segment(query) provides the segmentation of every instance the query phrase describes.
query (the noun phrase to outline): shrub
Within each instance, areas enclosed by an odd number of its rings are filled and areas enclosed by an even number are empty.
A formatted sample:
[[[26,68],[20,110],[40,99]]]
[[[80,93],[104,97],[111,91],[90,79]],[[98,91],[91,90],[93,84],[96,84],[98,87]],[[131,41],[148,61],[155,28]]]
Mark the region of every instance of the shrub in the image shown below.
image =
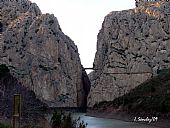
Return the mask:
[[[52,128],[61,128],[62,118],[62,112],[60,113],[59,114],[56,110],[55,114],[54,112],[51,120],[52,124]]]
[[[0,128],[13,128],[11,126],[0,123]]]
[[[52,128],[86,128],[87,126],[88,125],[83,122],[85,121],[81,121],[80,118],[80,117],[77,119],[73,120],[71,113],[66,113],[68,114],[61,112],[54,112],[51,120],[52,126]]]

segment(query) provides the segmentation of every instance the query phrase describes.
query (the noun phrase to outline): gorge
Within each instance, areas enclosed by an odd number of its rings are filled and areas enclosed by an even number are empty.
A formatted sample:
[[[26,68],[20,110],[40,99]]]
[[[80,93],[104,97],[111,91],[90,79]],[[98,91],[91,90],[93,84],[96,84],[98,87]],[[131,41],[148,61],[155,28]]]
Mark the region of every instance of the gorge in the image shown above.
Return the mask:
[[[93,69],[94,71],[87,75],[85,70],[81,63],[77,46],[74,43],[68,36],[63,33],[56,17],[52,14],[42,14],[38,6],[28,0],[1,0],[0,7],[0,65],[6,66],[9,70],[9,79],[16,82],[3,82],[4,78],[1,76],[0,85],[0,100],[4,100],[4,93],[7,98],[9,89],[4,87],[4,83],[12,88],[11,92],[20,86],[24,92],[32,92],[31,95],[33,98],[38,99],[37,103],[42,104],[46,107],[61,107],[90,108],[102,102],[112,102],[113,100],[126,94],[143,83],[157,76],[160,72],[168,70],[170,66],[170,1],[164,0],[150,1],[136,0],[136,8],[127,10],[110,12],[104,19],[101,29],[97,37],[97,50],[94,60]],[[0,117],[3,110],[3,105],[1,101],[0,106]],[[12,84],[16,84],[18,86],[12,86]],[[166,91],[170,91],[168,87]]]

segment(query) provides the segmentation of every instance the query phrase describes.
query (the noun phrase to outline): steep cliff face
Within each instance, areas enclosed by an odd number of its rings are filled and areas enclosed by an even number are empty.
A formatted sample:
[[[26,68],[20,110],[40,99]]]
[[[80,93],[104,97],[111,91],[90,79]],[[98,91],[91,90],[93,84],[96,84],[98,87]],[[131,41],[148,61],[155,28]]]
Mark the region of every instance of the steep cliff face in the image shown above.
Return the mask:
[[[36,120],[39,118],[44,117],[43,112],[47,110],[48,108],[48,106],[44,103],[37,99],[35,93],[22,85],[16,78],[9,73],[9,71],[4,65],[0,65],[0,118],[4,119],[8,118],[12,118],[13,110],[13,100],[14,94],[21,94],[22,96],[22,117],[22,121],[29,121]]]
[[[170,69],[167,69],[167,70],[148,80],[144,82],[130,91],[130,92],[120,97],[116,98],[112,101],[105,101],[95,105],[92,110],[96,111],[95,112],[95,113],[100,112],[109,113],[108,115],[114,115],[117,113],[119,116],[121,112],[123,116],[128,115],[133,118],[128,118],[131,120],[135,117],[151,117],[153,116],[158,117],[169,122],[170,118],[170,113],[169,115],[170,109]],[[170,127],[170,123],[157,123],[161,120],[157,120],[159,121],[155,123],[154,122],[155,126],[168,128]]]
[[[82,78],[87,75],[82,73],[82,68],[77,47],[71,39],[63,33],[57,20],[54,15],[46,14],[41,14],[40,10],[35,3],[32,3],[28,0],[6,0],[0,2],[1,14],[0,20],[1,26],[1,41],[0,45],[1,51],[0,63],[6,64],[10,70],[10,71],[24,86],[28,87],[35,92],[35,93],[42,101],[47,102],[49,106],[70,107],[79,107],[84,105],[84,101],[83,101],[86,96],[84,92],[84,86]]]
[[[162,1],[150,2],[143,4],[138,4],[138,7],[128,10],[112,12],[105,17],[102,27],[98,35],[97,50],[94,62],[94,69],[96,69],[93,73],[91,77],[93,78],[92,82],[92,86],[88,98],[88,105],[91,106],[101,101],[110,101],[128,92],[133,88],[155,75],[162,70],[170,67],[170,17],[170,2],[160,0]]]

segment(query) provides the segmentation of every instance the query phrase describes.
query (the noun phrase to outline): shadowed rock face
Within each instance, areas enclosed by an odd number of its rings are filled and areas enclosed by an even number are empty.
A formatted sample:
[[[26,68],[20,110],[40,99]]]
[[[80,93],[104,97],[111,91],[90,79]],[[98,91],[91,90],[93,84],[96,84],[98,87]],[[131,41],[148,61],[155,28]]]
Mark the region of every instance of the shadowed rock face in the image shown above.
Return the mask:
[[[23,84],[19,83],[17,79],[8,73],[1,75],[0,76],[0,117],[7,118],[11,118],[13,113],[13,98],[14,94],[21,94],[22,103],[21,107],[22,106],[21,112],[22,114],[22,120],[25,121],[29,121],[36,120],[36,117],[43,117],[43,111],[46,110],[47,110],[48,106],[44,103],[37,99],[35,93],[22,85]]]
[[[0,21],[0,34],[3,30],[3,25]]]
[[[138,85],[143,82],[150,78],[154,75],[156,75],[159,70],[165,69],[170,67],[170,28],[169,24],[170,22],[170,13],[169,9],[170,5],[170,2],[160,1],[156,2],[148,2],[146,6],[142,4],[134,9],[126,10],[122,11],[112,12],[105,17],[102,27],[98,35],[97,48],[94,64],[94,68],[98,69],[90,75],[92,79],[92,84],[89,96],[88,97],[88,105],[92,106],[96,103],[103,101],[111,101],[117,97],[122,95]],[[115,73],[123,73],[121,74],[113,74]]]
[[[46,14],[41,14],[40,10],[35,3],[31,3],[30,1],[26,0],[5,0],[0,3],[1,13],[2,11],[1,22],[3,26],[3,32],[1,35],[0,47],[1,51],[0,59],[0,63],[6,64],[10,70],[11,73],[25,86],[34,91],[38,98],[45,102],[50,106],[57,107],[78,107],[84,105],[84,98],[87,97],[84,92],[84,87],[89,85],[84,85],[82,79],[84,76],[82,70],[83,68],[81,64],[77,47],[71,39],[63,33],[61,29],[57,19],[54,15]]]

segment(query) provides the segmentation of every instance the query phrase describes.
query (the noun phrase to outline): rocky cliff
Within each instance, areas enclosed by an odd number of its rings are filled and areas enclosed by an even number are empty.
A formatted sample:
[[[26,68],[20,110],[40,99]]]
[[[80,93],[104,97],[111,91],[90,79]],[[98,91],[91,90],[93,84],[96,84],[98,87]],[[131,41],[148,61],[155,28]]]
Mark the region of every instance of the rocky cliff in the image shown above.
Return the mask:
[[[110,101],[128,92],[133,88],[137,86],[161,71],[166,69],[170,67],[170,8],[170,2],[164,0],[147,2],[142,2],[138,0],[137,7],[133,9],[120,11],[115,11],[108,14],[105,18],[100,31],[98,35],[97,47],[97,51],[95,57],[94,63],[94,67],[95,71],[90,75],[92,79],[92,84],[89,96],[88,97],[88,104],[90,107],[99,102],[104,101]]]
[[[25,86],[34,91],[38,98],[45,102],[50,106],[59,107],[80,107],[85,105],[84,99],[86,99],[87,95],[84,89],[89,87],[86,82],[81,79],[87,76],[82,70],[83,68],[81,64],[77,47],[71,39],[63,33],[61,29],[57,19],[54,15],[46,14],[42,14],[40,10],[36,4],[32,3],[28,0],[1,0],[0,5],[0,32],[1,36],[0,47],[0,63],[7,65],[10,70],[10,73],[14,76]]]
[[[130,91],[130,92],[120,97],[116,98],[112,101],[104,101],[97,104],[91,109],[89,111],[89,115],[94,114],[99,116],[102,117],[102,115],[106,116],[110,118],[115,118],[120,120],[131,121],[138,121],[133,119],[136,117],[157,117],[156,121],[151,118],[152,120],[149,124],[160,128],[169,128],[170,126],[170,76],[170,69],[167,69],[167,70],[148,80],[144,82]],[[148,122],[146,121],[147,122],[142,122],[148,124]]]
[[[35,93],[28,88],[23,86],[15,77],[10,74],[8,68],[4,65],[0,65],[0,121],[4,119],[5,120],[8,118],[12,118],[13,110],[13,100],[14,94],[21,94],[22,96],[21,101],[22,99],[22,107],[21,111],[22,115],[22,121],[29,123],[33,121],[36,121],[44,117],[44,113],[48,108],[48,106],[44,103],[37,99]]]

